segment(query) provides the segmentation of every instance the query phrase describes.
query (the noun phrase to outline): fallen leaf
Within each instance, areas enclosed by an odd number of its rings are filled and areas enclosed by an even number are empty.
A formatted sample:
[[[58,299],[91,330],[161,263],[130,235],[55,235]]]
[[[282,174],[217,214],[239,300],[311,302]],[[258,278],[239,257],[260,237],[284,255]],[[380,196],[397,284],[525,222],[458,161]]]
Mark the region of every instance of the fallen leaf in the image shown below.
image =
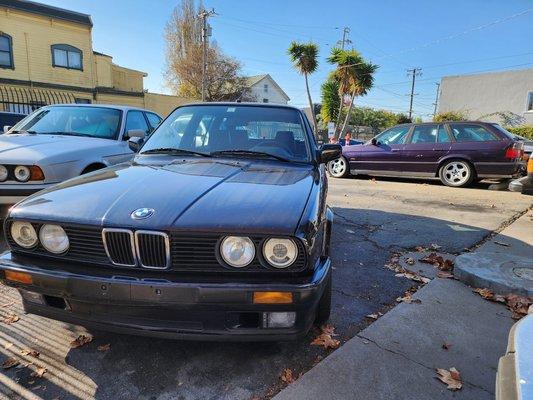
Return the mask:
[[[431,264],[436,267],[440,270],[445,271],[449,271],[453,270],[454,265],[453,261],[449,260],[450,259],[445,259],[441,256],[440,256],[435,253],[431,253],[425,257],[420,259],[421,262],[427,263]]]
[[[332,336],[337,336],[334,332],[334,327],[330,325],[326,325],[321,327],[321,332],[311,343],[311,345],[315,345],[324,347],[326,349],[330,348],[335,349],[340,346],[340,341],[332,338]]]
[[[442,345],[442,349],[447,350],[449,350],[451,346],[452,345],[446,342],[445,341]]]
[[[407,291],[404,295],[403,297],[399,297],[395,300],[398,302],[403,302],[409,304],[413,303],[418,304],[422,303],[420,299],[413,299],[412,296],[411,292]]]
[[[413,258],[409,257],[407,258],[406,258],[405,262],[409,265],[413,265],[415,264],[415,260]]]
[[[413,281],[425,283],[426,284],[430,282],[431,281],[430,279],[416,274],[411,272],[406,272],[402,273],[398,273],[394,276],[398,277],[402,277],[413,280]]]
[[[378,313],[366,315],[366,317],[372,319],[376,320],[377,319],[384,314],[380,313],[382,312],[378,312]]]
[[[437,245],[439,244],[432,243],[431,245],[430,243],[430,248],[434,250],[437,250],[441,248],[443,246]]]
[[[445,279],[453,279],[454,277],[453,273],[451,273],[447,271],[438,271],[437,273],[437,277]]]
[[[529,306],[533,303],[533,297],[524,297],[512,294],[506,297],[506,302],[508,307],[512,312],[512,318],[517,320],[527,315]]]
[[[293,383],[295,380],[292,370],[287,368],[288,369],[284,369],[280,377],[281,380],[286,383],[289,384]]]
[[[5,317],[4,316],[3,322],[8,325],[18,321],[20,318],[15,314],[11,314]]]
[[[486,288],[477,288],[473,290],[473,291],[478,294],[483,298],[485,299],[492,300],[492,299],[494,296],[493,292],[490,289]]]
[[[29,355],[30,356],[35,357],[39,357],[40,353],[38,351],[31,349],[23,349],[22,351],[21,349],[21,354],[25,356]]]
[[[97,350],[100,351],[104,352],[109,350],[110,348],[110,343],[106,343],[108,344],[101,345],[97,347]]]
[[[19,363],[20,362],[16,359],[12,357],[9,357],[3,362],[2,367],[4,369],[9,369],[18,365]]]
[[[507,243],[496,241],[494,241],[495,244],[506,247],[510,247],[511,245]]]
[[[92,336],[81,334],[83,335],[80,335],[74,340],[70,343],[70,347],[73,348],[77,348],[83,346],[88,343],[89,343],[93,340]]]
[[[35,370],[35,371],[31,373],[31,376],[38,377],[40,378],[41,377],[47,372],[46,368],[42,367],[40,367]]]
[[[460,377],[460,373],[453,367],[449,370],[443,369],[436,369],[438,375],[437,378],[441,381],[447,385],[447,389],[452,390],[458,390],[462,388],[462,382]]]

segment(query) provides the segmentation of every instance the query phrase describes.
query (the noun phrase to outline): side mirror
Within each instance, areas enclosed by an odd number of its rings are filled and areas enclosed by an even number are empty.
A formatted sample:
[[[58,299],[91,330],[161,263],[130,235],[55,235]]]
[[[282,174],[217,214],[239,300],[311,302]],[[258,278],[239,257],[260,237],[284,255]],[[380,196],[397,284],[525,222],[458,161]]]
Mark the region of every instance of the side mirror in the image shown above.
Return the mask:
[[[3,127],[3,133],[7,133],[12,127],[13,126],[6,125],[4,126]]]
[[[138,152],[144,141],[144,138],[137,137],[133,137],[128,140],[128,145],[131,150],[136,153]]]
[[[371,144],[373,145],[377,145],[378,143],[376,138],[372,138],[371,140]]]
[[[128,139],[135,138],[139,138],[144,139],[146,135],[146,133],[144,130],[140,129],[131,129],[126,132],[126,135]]]
[[[319,151],[319,163],[326,163],[330,161],[334,160],[338,158],[342,155],[342,148],[340,145],[336,144],[326,144],[322,145]]]

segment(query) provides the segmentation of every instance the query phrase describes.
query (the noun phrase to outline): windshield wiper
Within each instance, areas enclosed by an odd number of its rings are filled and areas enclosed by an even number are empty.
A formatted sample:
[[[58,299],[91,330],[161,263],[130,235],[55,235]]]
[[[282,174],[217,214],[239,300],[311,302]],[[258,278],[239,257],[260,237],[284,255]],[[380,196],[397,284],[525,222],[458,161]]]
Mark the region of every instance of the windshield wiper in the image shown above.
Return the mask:
[[[141,154],[183,154],[196,155],[206,157],[210,157],[211,155],[207,153],[198,152],[190,150],[175,148],[168,147],[166,148],[159,148],[147,150],[140,153]]]
[[[74,136],[91,137],[96,137],[94,138],[98,137],[90,134],[76,132],[62,131],[52,131],[50,132],[39,132],[39,134],[54,135],[61,135]]]
[[[257,151],[247,150],[240,150],[234,149],[236,150],[222,150],[209,153],[213,156],[222,156],[226,155],[237,156],[250,157],[273,158],[285,162],[292,162],[289,159],[279,156],[270,153]]]
[[[23,134],[25,133],[30,134],[34,134],[38,133],[36,131],[28,130],[17,130],[9,132],[9,134]]]

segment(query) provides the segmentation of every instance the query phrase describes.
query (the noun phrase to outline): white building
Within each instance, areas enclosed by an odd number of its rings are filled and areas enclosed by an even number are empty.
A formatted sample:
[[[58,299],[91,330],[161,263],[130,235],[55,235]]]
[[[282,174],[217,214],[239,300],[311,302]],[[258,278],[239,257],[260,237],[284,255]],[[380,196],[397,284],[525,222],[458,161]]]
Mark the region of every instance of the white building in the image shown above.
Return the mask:
[[[247,77],[248,85],[251,91],[251,96],[255,98],[255,101],[259,102],[270,103],[287,104],[290,99],[287,95],[273,79],[269,74],[260,75]]]
[[[464,111],[468,113],[469,119],[477,119],[481,117],[485,120],[490,120],[496,122],[501,122],[497,116],[484,117],[490,114],[501,112],[511,112],[522,118],[524,124],[533,124],[533,69],[495,72],[471,75],[453,76],[442,77],[440,88],[441,92],[439,101],[438,112],[455,111]]]

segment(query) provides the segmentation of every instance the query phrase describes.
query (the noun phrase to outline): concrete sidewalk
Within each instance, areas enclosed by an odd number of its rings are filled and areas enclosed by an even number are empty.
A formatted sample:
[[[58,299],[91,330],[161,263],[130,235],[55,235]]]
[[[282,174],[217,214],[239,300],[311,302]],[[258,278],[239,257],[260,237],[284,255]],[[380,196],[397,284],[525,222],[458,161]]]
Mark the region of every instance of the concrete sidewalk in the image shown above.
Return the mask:
[[[472,289],[458,280],[435,278],[413,295],[413,299],[419,299],[421,303],[401,303],[357,335],[276,396],[275,400],[314,399],[395,399],[494,399],[495,379],[499,357],[505,354],[509,330],[515,321],[504,305],[487,301],[473,293]],[[532,248],[529,244],[533,238],[531,211],[475,251],[485,254],[493,252],[531,255]],[[460,373],[464,384],[461,390],[453,392],[436,379],[436,368],[448,369],[454,366]],[[495,242],[509,244],[513,246],[503,246]],[[442,347],[445,342],[448,346],[447,350]]]

